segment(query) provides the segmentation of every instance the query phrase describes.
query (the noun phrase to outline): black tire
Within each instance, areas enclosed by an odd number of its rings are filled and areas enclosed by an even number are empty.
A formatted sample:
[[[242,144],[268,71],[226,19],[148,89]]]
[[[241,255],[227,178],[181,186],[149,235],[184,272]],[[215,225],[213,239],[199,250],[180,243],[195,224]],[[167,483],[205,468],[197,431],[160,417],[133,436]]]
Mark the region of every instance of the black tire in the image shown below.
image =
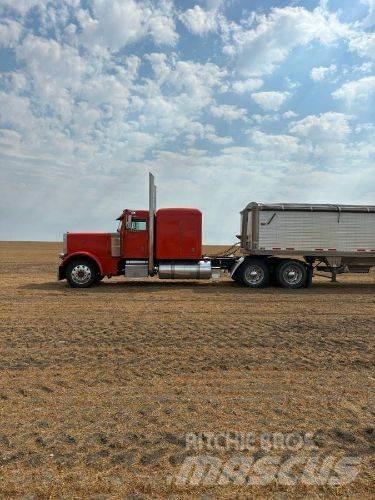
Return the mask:
[[[66,277],[68,282],[71,287],[76,288],[87,288],[91,286],[97,282],[98,272],[96,264],[89,260],[81,259],[77,259],[68,263],[66,270]]]
[[[296,260],[286,260],[281,262],[278,266],[276,270],[276,276],[279,283],[282,287],[292,289],[296,289],[303,288],[306,286],[308,275],[306,267],[303,262]]]
[[[236,272],[231,277],[232,280],[239,284],[243,284],[242,280],[239,274],[238,270],[236,270]]]
[[[98,284],[103,280],[104,276],[103,276],[99,274],[98,273],[95,280],[95,284]]]
[[[242,283],[246,286],[252,288],[263,288],[269,285],[270,277],[270,271],[268,266],[266,262],[260,259],[248,259],[241,265],[238,274],[240,278]]]

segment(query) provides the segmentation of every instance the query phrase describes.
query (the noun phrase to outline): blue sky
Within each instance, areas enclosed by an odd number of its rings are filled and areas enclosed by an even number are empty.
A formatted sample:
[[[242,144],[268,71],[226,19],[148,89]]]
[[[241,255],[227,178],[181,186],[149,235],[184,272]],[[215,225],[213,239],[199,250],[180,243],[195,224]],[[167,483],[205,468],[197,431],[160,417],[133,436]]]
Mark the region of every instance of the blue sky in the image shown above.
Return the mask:
[[[204,213],[204,240],[208,243],[232,243],[239,228],[239,212],[249,201],[282,202],[375,203],[375,62],[375,0],[308,0],[304,1],[248,0],[159,0],[0,0],[0,239],[59,240],[66,230],[114,230],[114,218],[125,208],[145,208],[147,201],[147,173],[150,169],[157,177],[159,206],[196,206]]]

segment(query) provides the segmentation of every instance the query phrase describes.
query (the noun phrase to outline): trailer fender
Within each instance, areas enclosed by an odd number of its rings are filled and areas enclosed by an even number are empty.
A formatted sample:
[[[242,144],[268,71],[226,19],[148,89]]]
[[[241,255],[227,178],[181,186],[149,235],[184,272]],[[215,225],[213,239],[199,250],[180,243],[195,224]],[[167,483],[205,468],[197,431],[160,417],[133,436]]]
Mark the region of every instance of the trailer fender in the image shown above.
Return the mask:
[[[244,257],[240,257],[242,258],[238,259],[232,267],[230,271],[230,277],[234,277],[233,276],[237,270],[241,265],[244,262],[245,258]]]

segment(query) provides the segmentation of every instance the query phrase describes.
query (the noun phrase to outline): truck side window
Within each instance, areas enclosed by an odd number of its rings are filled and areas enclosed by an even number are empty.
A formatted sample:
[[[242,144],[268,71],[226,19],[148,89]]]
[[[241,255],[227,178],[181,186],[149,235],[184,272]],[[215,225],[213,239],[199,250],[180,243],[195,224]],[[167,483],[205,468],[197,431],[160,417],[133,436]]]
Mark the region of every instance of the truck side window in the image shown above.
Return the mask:
[[[147,229],[147,222],[146,220],[142,220],[132,219],[131,226],[131,230],[134,231],[143,231]]]

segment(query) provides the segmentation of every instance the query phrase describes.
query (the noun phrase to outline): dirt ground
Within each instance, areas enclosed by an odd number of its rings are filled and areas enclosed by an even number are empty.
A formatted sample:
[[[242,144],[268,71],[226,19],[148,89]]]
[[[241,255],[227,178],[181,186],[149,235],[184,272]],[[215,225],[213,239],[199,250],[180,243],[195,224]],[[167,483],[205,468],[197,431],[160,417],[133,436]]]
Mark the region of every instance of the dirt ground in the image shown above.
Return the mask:
[[[337,284],[318,277],[311,289],[294,291],[272,288],[256,291],[241,287],[227,277],[219,282],[163,282],[156,280],[126,281],[122,279],[105,280],[97,287],[87,290],[74,290],[56,279],[58,243],[12,243],[0,242],[0,498],[199,498],[341,496],[369,499],[374,489],[374,374],[375,274],[339,276]],[[334,464],[344,456],[354,460],[357,475],[346,484],[335,484],[334,477],[341,477],[338,468],[318,484],[301,480],[297,463],[289,483],[276,474],[262,484],[253,480],[269,456],[276,457],[276,472],[289,458],[312,455],[319,460],[332,459]],[[236,456],[249,458],[253,468],[247,469],[245,484],[222,472],[224,479],[205,477],[183,480],[181,468],[198,455],[214,457],[225,465]],[[209,440],[228,432],[254,435],[256,443],[250,450],[234,450]],[[265,433],[288,435],[310,433],[310,444],[300,447],[285,443],[266,448]],[[205,433],[200,452],[186,446],[186,434],[191,443],[191,433]]]

